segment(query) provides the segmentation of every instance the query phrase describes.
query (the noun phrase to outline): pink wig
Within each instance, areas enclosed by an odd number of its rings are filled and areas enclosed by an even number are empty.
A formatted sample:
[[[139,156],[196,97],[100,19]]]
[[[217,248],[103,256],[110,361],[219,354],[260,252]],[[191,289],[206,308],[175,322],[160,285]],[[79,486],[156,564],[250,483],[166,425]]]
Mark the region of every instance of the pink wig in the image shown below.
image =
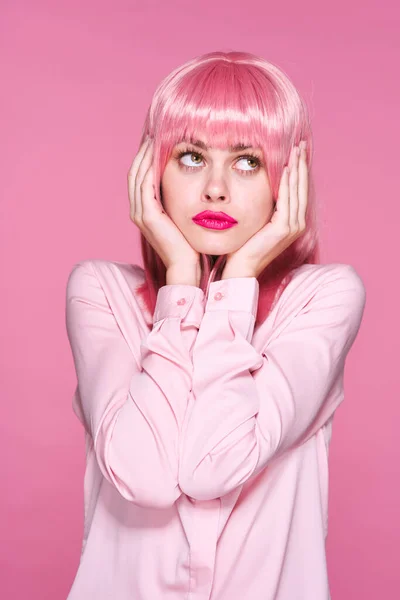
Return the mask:
[[[156,89],[144,123],[140,146],[148,135],[154,139],[154,175],[157,199],[162,203],[160,182],[173,148],[179,142],[199,138],[212,147],[223,148],[240,143],[249,144],[262,149],[273,197],[276,202],[283,168],[288,162],[292,146],[304,139],[307,143],[307,161],[309,172],[309,196],[306,218],[306,231],[267,266],[259,276],[260,293],[256,324],[264,320],[289,281],[293,269],[307,263],[319,263],[319,250],[316,203],[311,169],[312,135],[307,108],[296,89],[284,72],[264,59],[245,52],[211,52],[191,60],[171,72]],[[137,290],[149,312],[153,315],[158,289],[166,283],[166,267],[142,233],[141,246],[146,281]],[[207,295],[210,282],[220,278],[226,258],[225,254],[217,257],[202,254],[200,287]]]

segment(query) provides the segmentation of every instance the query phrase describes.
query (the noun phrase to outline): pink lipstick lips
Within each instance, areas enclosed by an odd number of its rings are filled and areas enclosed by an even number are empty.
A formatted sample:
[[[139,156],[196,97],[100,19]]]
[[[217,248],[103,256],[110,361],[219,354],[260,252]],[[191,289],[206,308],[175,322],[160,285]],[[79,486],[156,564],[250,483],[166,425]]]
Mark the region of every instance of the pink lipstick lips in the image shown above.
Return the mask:
[[[206,228],[218,230],[221,230],[229,228],[237,224],[237,221],[230,216],[223,212],[219,212],[211,211],[207,210],[197,214],[192,220],[197,224]]]

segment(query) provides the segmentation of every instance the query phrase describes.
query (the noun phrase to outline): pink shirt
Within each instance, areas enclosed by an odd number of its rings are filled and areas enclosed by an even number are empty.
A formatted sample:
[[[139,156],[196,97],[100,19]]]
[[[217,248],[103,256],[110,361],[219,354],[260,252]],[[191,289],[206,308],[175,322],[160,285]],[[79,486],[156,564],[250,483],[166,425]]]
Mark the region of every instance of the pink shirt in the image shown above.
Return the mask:
[[[80,563],[67,600],[326,600],[330,598],[325,549],[328,518],[328,453],[334,412],[344,399],[343,382],[345,359],[359,330],[365,303],[365,287],[354,267],[344,264],[304,265],[294,270],[294,276],[264,322],[255,328],[259,283],[253,276],[211,282],[207,298],[199,287],[187,285],[167,285],[159,289],[153,322],[134,292],[144,278],[141,266],[95,259],[74,264],[67,283],[66,324],[78,381],[73,403],[74,411],[85,427],[86,467],[84,482],[84,531]]]

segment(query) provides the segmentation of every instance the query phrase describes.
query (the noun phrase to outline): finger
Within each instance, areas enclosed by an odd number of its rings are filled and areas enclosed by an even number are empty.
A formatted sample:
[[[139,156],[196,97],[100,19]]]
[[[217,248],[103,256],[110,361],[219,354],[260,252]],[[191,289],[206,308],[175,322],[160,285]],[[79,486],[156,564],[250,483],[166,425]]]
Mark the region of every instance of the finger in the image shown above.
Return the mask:
[[[292,148],[287,166],[283,173],[276,207],[277,217],[277,221],[282,225],[283,231],[289,231],[290,223],[290,175],[294,162],[295,155],[294,154],[294,148]]]
[[[306,149],[303,147],[301,159],[299,165],[299,205],[298,220],[300,229],[304,230],[306,226],[306,212],[308,201],[308,169],[306,157]]]
[[[128,172],[128,196],[130,204],[130,212],[132,217],[135,211],[135,183],[137,172],[146,150],[149,144],[149,137],[143,143],[135,156],[130,168]]]
[[[128,178],[131,178],[136,176],[140,163],[150,142],[150,138],[149,137],[145,139],[145,140],[139,149],[133,160],[128,172]]]
[[[274,217],[274,223],[280,224],[284,228],[288,227],[289,217],[289,168],[285,167],[281,177],[280,185],[278,195],[276,206],[276,211]]]
[[[142,185],[144,177],[151,164],[152,160],[153,152],[153,144],[152,139],[148,145],[143,156],[138,169],[135,180],[134,189],[135,206],[134,209],[134,219],[139,222],[141,222],[143,218],[143,210]]]
[[[297,151],[297,147],[294,147],[294,153],[293,164],[290,175],[289,184],[289,224],[291,232],[296,232],[298,229],[298,206],[299,202],[298,197],[298,170],[299,156],[296,151]]]
[[[143,223],[150,222],[153,217],[158,214],[164,212],[161,205],[155,196],[154,189],[154,171],[152,163],[146,173],[143,180],[141,187],[142,218]]]
[[[289,169],[290,170],[292,169],[295,163],[296,157],[295,150],[295,146],[293,146],[291,150],[288,163]]]

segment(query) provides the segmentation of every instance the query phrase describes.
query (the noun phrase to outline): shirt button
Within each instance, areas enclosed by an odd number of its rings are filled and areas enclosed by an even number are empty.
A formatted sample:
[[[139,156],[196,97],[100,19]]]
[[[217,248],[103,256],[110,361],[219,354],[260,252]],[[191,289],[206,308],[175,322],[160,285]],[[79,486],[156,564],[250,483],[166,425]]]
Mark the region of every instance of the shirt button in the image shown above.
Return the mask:
[[[217,292],[214,296],[215,301],[216,300],[218,300],[222,299],[223,296],[221,292]]]
[[[186,303],[186,299],[184,298],[182,298],[178,300],[177,303],[179,305],[184,305]]]

